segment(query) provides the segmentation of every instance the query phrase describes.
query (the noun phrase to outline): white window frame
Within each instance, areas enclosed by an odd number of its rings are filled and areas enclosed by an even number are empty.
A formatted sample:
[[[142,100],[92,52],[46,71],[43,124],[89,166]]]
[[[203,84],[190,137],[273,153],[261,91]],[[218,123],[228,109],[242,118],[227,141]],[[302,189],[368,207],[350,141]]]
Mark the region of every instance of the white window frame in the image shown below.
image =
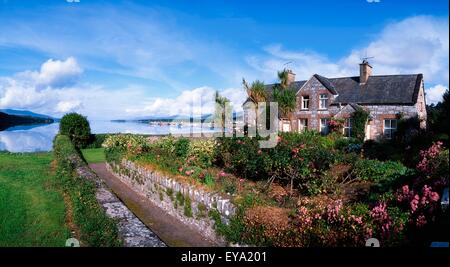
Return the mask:
[[[306,118],[300,118],[302,119],[298,119],[298,132],[301,132],[299,133],[303,132],[308,129],[308,119]],[[307,124],[303,124],[302,121],[305,121],[306,123]]]
[[[351,118],[346,118],[344,124],[343,129],[343,133],[344,137],[351,137],[353,124],[353,119]],[[348,135],[346,135],[346,130],[348,130]]]
[[[304,110],[309,110],[310,101],[309,94],[308,96],[304,95],[306,96],[301,96],[301,109]],[[307,107],[305,107],[305,100],[307,104]],[[307,99],[304,98],[307,97]]]
[[[392,139],[396,132],[397,131],[398,121],[397,119],[384,119],[383,122],[383,136],[388,139]],[[389,125],[390,126],[386,127],[386,122],[389,121]],[[392,126],[392,122],[395,121],[395,127]],[[386,134],[386,132],[387,130],[389,134]]]
[[[328,124],[330,120],[330,118],[320,118],[320,132],[322,135],[326,135],[329,134],[329,126]],[[323,124],[323,119],[326,122],[324,123]]]
[[[327,109],[328,107],[328,95],[326,94],[320,94],[319,97],[319,109]]]

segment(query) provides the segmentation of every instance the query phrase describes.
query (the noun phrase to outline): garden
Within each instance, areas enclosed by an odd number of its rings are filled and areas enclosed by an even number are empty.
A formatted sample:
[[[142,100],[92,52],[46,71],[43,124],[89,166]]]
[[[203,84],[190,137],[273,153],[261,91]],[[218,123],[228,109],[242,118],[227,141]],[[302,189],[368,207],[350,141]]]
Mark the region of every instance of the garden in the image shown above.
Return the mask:
[[[416,143],[421,147],[411,147],[411,143],[405,143],[401,148],[398,141],[393,154],[378,153],[388,146],[387,142],[363,142],[356,138],[345,138],[336,132],[324,137],[317,132],[309,131],[302,133],[283,133],[279,135],[277,147],[267,149],[259,149],[258,138],[241,137],[237,138],[220,138],[148,137],[136,135],[114,135],[104,138],[105,157],[108,162],[119,163],[124,157],[139,165],[189,183],[211,192],[219,192],[230,197],[237,208],[237,213],[226,223],[214,210],[209,212],[210,218],[215,221],[215,231],[233,243],[263,246],[289,246],[312,247],[335,246],[364,246],[367,239],[373,237],[378,238],[383,246],[429,246],[430,242],[448,237],[448,211],[441,208],[441,198],[444,188],[448,186],[448,149],[441,141]]]

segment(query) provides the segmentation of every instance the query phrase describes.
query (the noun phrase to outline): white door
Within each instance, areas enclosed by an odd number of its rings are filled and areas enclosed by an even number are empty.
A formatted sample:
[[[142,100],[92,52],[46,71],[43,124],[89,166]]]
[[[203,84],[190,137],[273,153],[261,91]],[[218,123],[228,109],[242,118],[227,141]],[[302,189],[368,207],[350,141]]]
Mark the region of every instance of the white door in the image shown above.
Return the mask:
[[[285,132],[290,132],[290,123],[285,121],[283,123],[282,131]]]

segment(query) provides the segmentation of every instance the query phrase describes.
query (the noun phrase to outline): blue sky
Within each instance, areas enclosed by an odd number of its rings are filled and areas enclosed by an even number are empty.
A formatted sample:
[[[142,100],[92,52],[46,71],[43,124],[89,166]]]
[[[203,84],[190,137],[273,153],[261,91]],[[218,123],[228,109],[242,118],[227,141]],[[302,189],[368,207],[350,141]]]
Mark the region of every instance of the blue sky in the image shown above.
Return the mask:
[[[397,1],[389,0],[317,1],[249,1],[94,1],[82,0],[78,3],[65,0],[37,1],[0,0],[0,108],[29,109],[54,115],[59,115],[69,111],[78,111],[92,118],[122,118],[161,114],[187,113],[186,106],[200,100],[200,109],[206,112],[211,109],[210,99],[215,89],[232,99],[237,109],[245,95],[240,83],[243,76],[249,80],[260,79],[268,83],[275,81],[276,73],[287,61],[299,79],[308,79],[314,72],[330,77],[358,74],[358,63],[365,54],[371,56],[375,74],[424,73],[429,102],[436,102],[448,84],[448,1]]]

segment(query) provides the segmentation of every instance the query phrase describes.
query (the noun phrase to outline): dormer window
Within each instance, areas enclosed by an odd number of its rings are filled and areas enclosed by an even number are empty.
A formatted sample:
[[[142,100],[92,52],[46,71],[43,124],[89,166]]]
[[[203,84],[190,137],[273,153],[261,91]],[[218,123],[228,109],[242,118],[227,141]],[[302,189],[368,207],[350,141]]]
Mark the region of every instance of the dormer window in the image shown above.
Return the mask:
[[[301,109],[305,110],[309,109],[309,96],[302,96],[301,101],[302,99],[301,104]]]
[[[320,94],[319,99],[319,109],[327,109],[328,105],[328,95],[326,94]]]

